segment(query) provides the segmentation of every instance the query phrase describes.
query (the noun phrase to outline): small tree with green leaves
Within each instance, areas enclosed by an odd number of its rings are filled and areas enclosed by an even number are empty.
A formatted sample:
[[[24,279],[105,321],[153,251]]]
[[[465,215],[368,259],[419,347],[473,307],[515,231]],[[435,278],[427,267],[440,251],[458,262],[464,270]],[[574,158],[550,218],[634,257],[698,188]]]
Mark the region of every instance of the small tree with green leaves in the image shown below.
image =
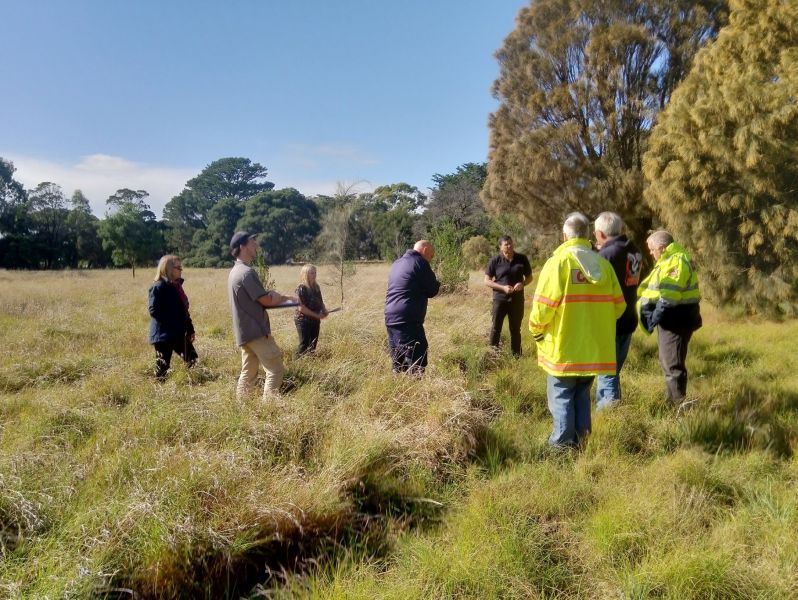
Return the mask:
[[[463,242],[461,233],[450,220],[446,219],[438,222],[430,231],[430,240],[435,249],[435,256],[432,262],[432,268],[441,284],[440,293],[454,293],[467,290],[469,273],[467,264],[462,251]]]
[[[733,0],[729,26],[721,30],[717,41],[698,54],[693,69],[675,92],[668,108],[661,114],[644,161],[644,172],[650,184],[646,191],[645,200],[669,230],[692,252],[703,274],[701,285],[705,295],[718,304],[741,308],[750,313],[794,315],[798,309],[798,128],[798,4],[781,0]]]
[[[263,251],[259,248],[255,258],[253,266],[264,288],[268,290],[272,290],[276,289],[276,283],[271,273],[270,268],[265,259]]]
[[[144,200],[149,194],[143,190],[121,189],[107,199],[106,203],[110,211],[100,225],[99,231],[104,249],[110,250],[113,263],[117,266],[131,266],[134,279],[136,265],[143,262],[150,262],[163,248],[162,236],[155,217]]]

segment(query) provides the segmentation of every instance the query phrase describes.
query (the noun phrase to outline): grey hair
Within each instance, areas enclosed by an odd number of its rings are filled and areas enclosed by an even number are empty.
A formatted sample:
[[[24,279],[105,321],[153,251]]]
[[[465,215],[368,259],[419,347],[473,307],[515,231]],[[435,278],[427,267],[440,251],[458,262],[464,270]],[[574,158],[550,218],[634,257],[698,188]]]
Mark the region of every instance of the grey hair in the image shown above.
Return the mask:
[[[566,218],[563,227],[563,234],[567,240],[578,238],[588,239],[589,235],[589,220],[585,215],[579,212],[572,212]]]
[[[599,214],[594,223],[594,230],[599,231],[609,237],[617,237],[622,233],[623,227],[623,222],[620,216],[616,213],[607,211]]]
[[[649,235],[645,243],[652,245],[657,248],[664,248],[674,241],[673,237],[668,231],[664,230],[658,230]]]

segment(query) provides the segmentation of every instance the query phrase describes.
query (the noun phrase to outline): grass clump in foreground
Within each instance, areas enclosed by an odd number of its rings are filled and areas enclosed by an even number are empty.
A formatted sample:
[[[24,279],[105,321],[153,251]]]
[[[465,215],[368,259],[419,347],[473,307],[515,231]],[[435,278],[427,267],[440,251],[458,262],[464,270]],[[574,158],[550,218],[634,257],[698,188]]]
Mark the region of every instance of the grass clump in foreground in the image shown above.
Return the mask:
[[[705,307],[705,327],[696,335],[688,361],[694,410],[678,416],[664,406],[655,339],[636,335],[623,378],[624,404],[594,417],[594,432],[583,453],[555,454],[545,445],[551,423],[546,407],[545,382],[527,337],[520,362],[486,348],[490,296],[474,276],[468,293],[432,300],[427,325],[431,351],[431,369],[423,380],[390,376],[381,313],[387,266],[360,268],[348,308],[323,323],[318,357],[288,360],[290,392],[279,403],[236,402],[232,387],[240,365],[230,337],[223,271],[188,271],[187,283],[202,361],[200,370],[186,371],[178,361],[168,383],[156,386],[148,376],[153,354],[146,344],[145,282],[137,282],[131,292],[114,295],[127,273],[88,273],[101,301],[87,298],[68,274],[9,274],[15,285],[0,291],[4,312],[0,325],[6,343],[0,364],[0,553],[0,591],[7,597],[130,597],[127,588],[141,597],[490,598],[785,598],[798,597],[798,501],[796,497],[798,425],[797,323],[733,322]],[[290,353],[296,345],[290,313],[271,313],[277,341]],[[274,269],[279,289],[292,289],[299,269]]]
[[[371,291],[384,285],[385,270],[379,267],[363,273],[349,294],[355,307],[324,321],[319,356],[293,360],[296,338],[291,311],[272,312],[272,327],[287,356],[289,392],[277,402],[263,403],[257,394],[243,402],[235,400],[234,387],[241,361],[229,333],[224,271],[188,271],[186,284],[197,329],[201,366],[188,371],[178,359],[167,383],[157,384],[150,375],[154,352],[147,343],[146,280],[130,280],[125,272],[96,272],[74,279],[68,274],[13,273],[14,285],[3,289],[0,304],[21,307],[1,322],[5,344],[0,364],[2,440],[0,446],[0,592],[3,597],[86,597],[133,593],[138,597],[241,597],[258,585],[279,583],[283,573],[306,570],[318,562],[354,553],[365,556],[383,555],[396,531],[440,518],[442,501],[481,441],[488,415],[476,406],[463,376],[437,375],[434,366],[423,380],[392,376],[385,351],[380,296]],[[292,288],[299,270],[275,269],[280,289]],[[96,299],[86,299],[84,287],[87,277]]]

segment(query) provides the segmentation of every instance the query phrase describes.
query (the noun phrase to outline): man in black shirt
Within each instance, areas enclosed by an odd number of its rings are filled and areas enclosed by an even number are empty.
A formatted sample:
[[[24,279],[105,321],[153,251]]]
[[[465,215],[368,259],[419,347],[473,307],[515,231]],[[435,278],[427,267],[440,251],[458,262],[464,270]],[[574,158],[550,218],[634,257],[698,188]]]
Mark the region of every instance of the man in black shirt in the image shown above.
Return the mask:
[[[508,317],[512,354],[517,358],[521,356],[521,325],[524,313],[524,297],[523,290],[532,280],[532,272],[530,264],[526,256],[522,254],[514,252],[512,239],[508,236],[502,236],[499,241],[500,254],[490,259],[485,272],[485,285],[493,289],[492,322],[490,338],[490,344],[498,348],[504,319]]]

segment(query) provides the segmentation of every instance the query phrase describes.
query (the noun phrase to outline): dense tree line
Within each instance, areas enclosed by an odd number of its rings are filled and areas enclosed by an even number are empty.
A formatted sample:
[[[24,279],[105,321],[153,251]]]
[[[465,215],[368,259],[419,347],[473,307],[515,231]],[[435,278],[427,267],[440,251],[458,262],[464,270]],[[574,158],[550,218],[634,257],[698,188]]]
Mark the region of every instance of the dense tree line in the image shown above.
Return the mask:
[[[433,175],[435,185],[429,196],[408,183],[385,184],[369,192],[357,192],[357,186],[344,187],[332,196],[307,197],[293,188],[277,189],[266,178],[268,169],[246,158],[234,157],[217,159],[186,183],[184,189],[167,203],[160,221],[147,203],[147,191],[121,188],[106,200],[106,212],[100,219],[91,213],[88,200],[78,189],[68,201],[60,187],[52,183],[43,183],[28,191],[14,178],[14,165],[0,158],[0,267],[37,269],[118,266],[133,267],[152,264],[159,256],[170,251],[181,256],[187,266],[218,267],[230,265],[229,241],[235,230],[257,231],[264,260],[271,265],[294,260],[391,260],[401,255],[417,238],[433,235],[441,223],[450,223],[457,231],[460,242],[473,235],[497,236],[512,219],[489,217],[479,198],[486,173],[486,164],[466,163],[453,173]]]

